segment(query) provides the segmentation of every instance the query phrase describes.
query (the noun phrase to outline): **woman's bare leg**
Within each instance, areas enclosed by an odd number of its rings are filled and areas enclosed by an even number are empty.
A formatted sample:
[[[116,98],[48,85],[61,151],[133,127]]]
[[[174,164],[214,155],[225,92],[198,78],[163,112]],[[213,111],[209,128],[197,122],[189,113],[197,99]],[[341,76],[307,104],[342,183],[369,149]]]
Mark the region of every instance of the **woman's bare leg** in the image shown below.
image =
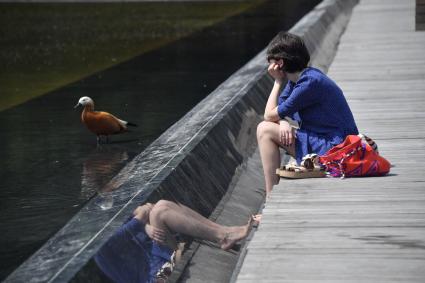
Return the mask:
[[[167,206],[168,205],[172,206],[175,210],[180,210],[182,214],[183,213],[191,217],[199,220],[204,222],[211,227],[216,228],[220,228],[220,225],[203,216],[190,208],[182,204],[178,203],[179,204],[172,202],[167,202]]]
[[[228,249],[237,241],[247,236],[249,227],[249,225],[234,227],[229,227],[218,225],[219,224],[211,225],[210,220],[209,220],[199,214],[195,216],[196,212],[192,210],[189,214],[185,209],[178,208],[178,205],[162,200],[156,204],[150,213],[149,219],[151,224],[156,227],[173,232],[177,232],[197,238],[221,243],[221,247],[224,249]],[[186,207],[187,211],[191,209]]]
[[[279,182],[279,177],[276,173],[276,169],[279,168],[281,160],[280,159],[280,152],[279,148],[282,147],[286,152],[292,156],[296,155],[295,154],[295,143],[288,147],[280,143],[279,134],[280,136],[280,128],[279,124],[273,122],[263,121],[258,125],[257,130],[257,139],[265,178],[266,196],[267,198],[269,196],[272,190],[273,186]]]
[[[207,225],[208,225],[213,228],[218,229],[222,228],[222,226],[216,223],[205,217],[188,207],[180,203],[175,203],[170,201],[160,200],[158,205],[166,205],[175,210],[180,210],[181,214],[186,214],[187,216],[195,218]],[[226,228],[230,231],[238,231],[240,228],[240,226],[227,226]]]

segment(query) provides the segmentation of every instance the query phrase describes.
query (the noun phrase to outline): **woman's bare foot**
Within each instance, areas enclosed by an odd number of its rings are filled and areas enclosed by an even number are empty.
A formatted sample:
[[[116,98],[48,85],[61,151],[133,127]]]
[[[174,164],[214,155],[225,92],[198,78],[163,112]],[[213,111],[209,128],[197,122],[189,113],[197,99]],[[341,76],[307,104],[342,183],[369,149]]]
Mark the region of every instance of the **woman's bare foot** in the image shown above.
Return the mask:
[[[226,250],[227,250],[233,247],[236,243],[238,241],[245,238],[248,235],[253,219],[251,218],[246,225],[242,226],[230,227],[228,227],[227,231],[224,236],[224,238],[220,241],[221,245],[221,249]]]
[[[261,221],[262,217],[262,214],[258,214],[256,215],[252,215],[253,225],[257,225],[258,226]]]

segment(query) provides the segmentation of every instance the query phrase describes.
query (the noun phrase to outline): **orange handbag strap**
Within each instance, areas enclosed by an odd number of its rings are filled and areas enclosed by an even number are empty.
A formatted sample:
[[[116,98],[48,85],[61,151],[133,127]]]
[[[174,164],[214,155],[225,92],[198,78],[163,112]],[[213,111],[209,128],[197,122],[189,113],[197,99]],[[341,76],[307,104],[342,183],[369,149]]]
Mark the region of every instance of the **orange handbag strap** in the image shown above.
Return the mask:
[[[378,147],[378,146],[374,140],[369,137],[365,135],[360,133],[358,136],[363,140],[378,154],[379,154]]]

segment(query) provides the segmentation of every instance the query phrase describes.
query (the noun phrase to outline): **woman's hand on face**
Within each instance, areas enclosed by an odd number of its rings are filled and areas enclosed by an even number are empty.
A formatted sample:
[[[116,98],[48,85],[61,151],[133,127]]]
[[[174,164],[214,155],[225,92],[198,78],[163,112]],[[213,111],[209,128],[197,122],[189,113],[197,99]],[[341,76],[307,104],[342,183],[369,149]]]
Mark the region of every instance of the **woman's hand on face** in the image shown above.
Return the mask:
[[[289,146],[293,144],[294,138],[292,126],[285,120],[280,120],[279,122],[280,128],[279,133],[279,137],[280,143],[286,146]]]
[[[161,244],[165,244],[166,240],[166,232],[163,230],[159,228],[153,226],[149,224],[146,224],[145,226],[145,230],[148,236],[153,240]]]
[[[281,83],[285,78],[285,74],[281,69],[280,65],[279,64],[275,62],[271,62],[269,65],[268,70],[268,72],[275,80],[276,81]]]

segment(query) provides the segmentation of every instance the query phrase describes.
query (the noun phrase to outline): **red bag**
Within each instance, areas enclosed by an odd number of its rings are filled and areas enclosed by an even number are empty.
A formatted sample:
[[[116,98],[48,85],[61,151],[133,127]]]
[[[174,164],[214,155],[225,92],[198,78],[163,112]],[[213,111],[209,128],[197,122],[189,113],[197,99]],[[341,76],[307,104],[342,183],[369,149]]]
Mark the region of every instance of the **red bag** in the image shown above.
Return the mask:
[[[390,170],[391,164],[386,159],[379,155],[376,144],[372,140],[365,136],[348,135],[344,142],[332,148],[323,156],[319,158],[320,163],[325,166],[326,170],[331,176],[344,178],[345,177],[376,176],[386,175]],[[365,137],[367,142],[362,142],[362,137]]]

